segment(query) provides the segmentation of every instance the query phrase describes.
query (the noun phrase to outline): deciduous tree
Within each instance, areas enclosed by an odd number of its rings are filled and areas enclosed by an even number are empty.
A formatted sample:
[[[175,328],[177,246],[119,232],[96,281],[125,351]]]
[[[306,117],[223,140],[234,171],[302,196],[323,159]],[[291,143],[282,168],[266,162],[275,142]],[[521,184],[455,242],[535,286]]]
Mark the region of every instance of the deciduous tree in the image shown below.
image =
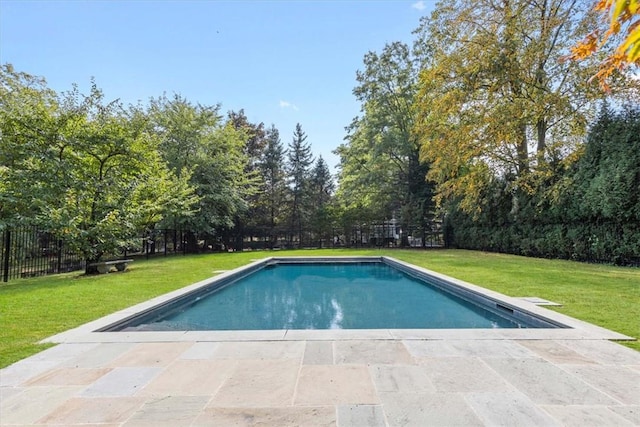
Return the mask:
[[[580,2],[573,0],[481,0],[472,4],[461,0],[439,3],[431,18],[423,20],[415,47],[424,53],[418,105],[419,117],[416,128],[421,136],[423,159],[431,162],[430,177],[439,183],[439,200],[455,197],[461,198],[460,206],[468,212],[480,210],[489,182],[498,175],[513,183],[514,195],[519,191],[530,191],[532,174],[546,173],[548,165],[558,161],[571,152],[585,134],[587,124],[593,116],[596,102],[601,96],[595,88],[585,84],[598,65],[593,61],[578,63],[559,60],[583,33],[591,17],[580,9]]]
[[[381,53],[369,52],[364,59],[364,70],[357,73],[358,86],[354,89],[354,94],[361,104],[362,115],[353,120],[344,143],[335,151],[341,157],[339,177],[340,186],[338,196],[346,211],[359,210],[361,219],[382,220],[398,216],[404,225],[426,225],[432,211],[432,184],[426,181],[427,164],[419,161],[420,144],[413,130],[415,121],[414,103],[417,87],[418,66],[407,45],[396,42],[386,46]]]
[[[197,214],[186,216],[177,216],[169,226],[180,225],[190,230],[200,232],[210,236],[220,235],[221,230],[233,227],[235,218],[248,210],[247,199],[255,193],[255,178],[246,174],[248,159],[244,151],[248,135],[242,130],[236,129],[232,120],[225,122],[218,113],[218,106],[205,106],[193,103],[176,94],[171,100],[165,96],[151,101],[149,113],[152,119],[152,129],[160,141],[161,154],[178,176],[188,176],[190,184],[194,187],[199,199]]]

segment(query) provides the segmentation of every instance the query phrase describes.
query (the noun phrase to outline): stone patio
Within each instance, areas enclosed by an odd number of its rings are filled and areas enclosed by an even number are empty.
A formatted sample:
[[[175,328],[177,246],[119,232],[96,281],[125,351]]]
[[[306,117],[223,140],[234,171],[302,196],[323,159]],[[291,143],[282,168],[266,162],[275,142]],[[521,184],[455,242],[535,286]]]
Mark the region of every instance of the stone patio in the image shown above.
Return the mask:
[[[558,339],[456,338],[453,330],[449,339],[314,339],[300,340],[178,341],[154,342],[148,334],[140,343],[125,333],[121,342],[66,342],[17,363],[0,371],[0,425],[201,426],[482,426],[640,426],[640,353],[603,339]]]

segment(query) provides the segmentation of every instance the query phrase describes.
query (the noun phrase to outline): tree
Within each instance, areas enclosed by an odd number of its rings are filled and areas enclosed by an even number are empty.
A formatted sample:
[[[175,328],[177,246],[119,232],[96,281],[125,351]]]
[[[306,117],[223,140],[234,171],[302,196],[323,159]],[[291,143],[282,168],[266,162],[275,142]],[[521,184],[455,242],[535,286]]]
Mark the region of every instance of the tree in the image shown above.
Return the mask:
[[[190,185],[194,187],[199,199],[197,212],[193,215],[173,217],[167,225],[172,226],[179,225],[194,232],[200,232],[207,237],[220,236],[222,231],[233,227],[235,219],[248,209],[247,199],[255,193],[255,178],[246,174],[248,160],[245,152],[247,134],[242,130],[237,130],[231,120],[224,122],[218,114],[218,106],[195,105],[176,94],[171,100],[165,96],[151,100],[149,111],[152,121],[151,128],[160,141],[160,150],[164,159],[178,176],[188,176]],[[195,234],[190,234],[190,250],[196,250]]]
[[[586,141],[584,153],[577,162],[575,175],[573,181],[577,189],[573,196],[573,208],[571,214],[576,221],[610,221],[622,224],[631,223],[640,224],[640,196],[638,190],[640,186],[640,109],[628,107],[619,112],[612,111],[610,107],[605,105],[590,132]]]
[[[298,231],[298,243],[302,245],[303,228],[306,224],[309,209],[308,202],[309,169],[312,162],[312,156],[310,144],[306,143],[307,136],[299,123],[296,126],[291,143],[289,144],[287,170],[289,177],[289,185],[291,197],[290,220],[290,226],[291,232]]]
[[[598,0],[594,6],[594,11],[598,12],[601,18],[598,26],[579,43],[571,49],[572,53],[570,58],[576,60],[582,60],[604,49],[608,54],[601,63],[600,68],[594,76],[600,83],[603,89],[610,90],[609,82],[615,72],[621,73],[631,66],[640,67],[640,3],[636,0]]]
[[[361,104],[362,116],[353,120],[344,143],[335,152],[341,156],[339,178],[340,185],[338,196],[347,211],[358,211],[360,219],[381,220],[398,216],[405,227],[409,224],[427,226],[432,212],[432,184],[426,181],[428,165],[419,159],[420,144],[413,130],[415,122],[414,102],[417,88],[418,65],[407,46],[397,42],[385,46],[381,53],[370,52],[365,55],[364,61],[365,69],[357,73],[358,86],[354,89],[354,94]]]
[[[93,82],[89,96],[81,95],[76,88],[60,96],[47,88],[44,80],[14,70],[8,65],[3,67],[0,115],[0,129],[3,143],[0,152],[0,169],[3,175],[1,212],[4,222],[13,225],[35,225],[63,240],[67,246],[82,254],[87,262],[87,272],[94,271],[90,264],[106,256],[117,256],[128,246],[139,231],[176,210],[188,212],[193,201],[193,190],[170,172],[158,154],[157,141],[147,130],[147,118],[134,108],[126,109],[119,101],[105,102],[103,94]]]
[[[500,176],[512,184],[514,209],[518,206],[518,194],[533,191],[536,180],[553,170],[553,166],[574,149],[585,133],[587,124],[595,113],[595,105],[602,95],[584,82],[595,72],[596,61],[562,62],[561,58],[583,32],[591,16],[581,12],[577,0],[496,1],[482,0],[471,4],[461,0],[439,4],[430,19],[424,19],[417,33],[416,49],[424,53],[417,106],[419,117],[416,128],[421,138],[423,159],[432,163],[429,177],[438,183],[438,198],[440,202],[459,198],[459,206],[467,212],[479,212],[492,180]]]
[[[57,93],[47,87],[46,82],[43,78],[16,71],[11,64],[4,64],[0,70],[0,226],[33,224],[46,207],[42,202],[49,194],[50,188],[41,184],[47,182],[51,185],[61,184],[58,174],[63,174],[66,170],[52,167],[65,143],[60,141],[62,130],[72,125],[77,116],[71,112],[62,112],[59,105]]]
[[[269,229],[270,240],[273,243],[276,237],[274,232],[276,227],[283,221],[284,209],[287,193],[285,163],[285,150],[280,139],[279,132],[273,125],[266,131],[266,138],[267,144],[260,166],[261,173],[264,185],[264,190],[261,194],[260,205],[266,214],[265,223]]]
[[[244,108],[237,112],[231,110],[228,114],[228,120],[236,130],[244,132],[246,141],[243,151],[247,159],[247,172],[252,173],[257,170],[267,144],[266,133],[264,127],[264,123],[255,124],[250,122],[245,114]]]
[[[331,212],[330,205],[335,187],[328,165],[321,156],[319,156],[311,172],[310,181],[309,179],[311,210],[311,223],[314,225],[315,231],[320,238],[325,235],[331,222]]]
[[[242,244],[241,239],[248,232],[253,234],[254,229],[264,217],[262,198],[264,193],[264,181],[261,175],[260,164],[262,160],[267,143],[266,134],[263,123],[256,124],[249,122],[243,109],[238,112],[230,111],[228,114],[228,120],[235,130],[240,133],[245,141],[243,149],[243,153],[246,159],[244,175],[254,181],[256,185],[256,191],[246,197],[247,208],[240,213],[234,220],[234,231],[236,235],[237,243],[238,248]]]
[[[637,107],[614,110],[605,105],[589,132],[584,145],[565,160],[561,170],[540,185],[539,191],[524,198],[519,212],[515,214],[512,207],[509,183],[499,178],[492,181],[483,211],[473,217],[460,210],[452,210],[448,218],[453,227],[453,239],[456,246],[471,249],[478,249],[512,253],[521,255],[628,264],[636,264],[640,258],[640,198],[637,190],[640,186],[640,112]]]
[[[54,230],[61,230],[62,238],[86,256],[88,273],[95,270],[89,265],[106,255],[114,256],[127,246],[140,230],[150,227],[172,211],[181,210],[189,212],[191,205],[196,202],[192,190],[185,180],[181,180],[171,173],[159,155],[157,139],[147,131],[148,125],[146,116],[134,109],[127,109],[117,101],[105,103],[103,93],[93,83],[90,95],[83,96],[74,91],[65,94],[64,106],[76,112],[78,119],[60,135],[56,169],[65,171],[59,177],[63,183],[62,189],[57,183],[51,190],[50,197],[45,199],[48,210],[44,223]]]

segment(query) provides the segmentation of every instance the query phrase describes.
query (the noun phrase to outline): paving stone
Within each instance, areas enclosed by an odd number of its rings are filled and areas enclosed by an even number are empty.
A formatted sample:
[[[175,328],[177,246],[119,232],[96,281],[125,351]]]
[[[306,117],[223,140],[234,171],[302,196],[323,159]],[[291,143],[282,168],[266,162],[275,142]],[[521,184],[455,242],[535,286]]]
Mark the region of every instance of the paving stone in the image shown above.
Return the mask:
[[[23,392],[27,388],[19,387],[7,386],[5,387],[0,387],[0,404],[1,406],[3,402],[5,402],[12,397],[13,397]],[[0,420],[1,422],[1,417]]]
[[[489,367],[480,359],[472,357],[449,358],[420,359],[420,363],[431,382],[437,391],[442,392],[466,392],[489,391],[507,391],[513,389],[502,377]]]
[[[519,390],[525,394],[537,404],[558,405],[584,404],[589,405],[616,405],[616,401],[586,384],[581,380],[556,366],[540,359],[508,359],[488,358],[483,360],[493,369]]]
[[[384,412],[381,405],[347,405],[345,406],[338,406],[337,411],[337,423],[338,427],[361,427],[365,426],[370,427],[383,427],[387,426],[384,416]]]
[[[60,365],[64,367],[85,368],[100,368],[104,367],[112,361],[128,351],[134,347],[136,343],[103,343],[84,352],[75,357],[68,360]]]
[[[559,343],[581,354],[586,357],[602,364],[621,365],[640,365],[640,352],[634,350],[617,343],[605,340],[560,340]]]
[[[322,340],[320,341],[343,340],[361,340],[365,339],[374,340],[388,340],[393,338],[389,330],[383,329],[337,329],[315,330],[287,330],[284,338],[287,340],[299,341]]]
[[[453,348],[460,352],[462,356],[469,357],[496,358],[534,358],[538,356],[535,353],[511,340],[453,340],[448,342]]]
[[[581,379],[595,388],[603,392],[625,404],[640,404],[640,374],[623,366],[604,366],[598,365],[594,366],[574,365],[562,366],[567,371]]]
[[[165,369],[146,386],[139,391],[137,395],[142,396],[189,396],[214,395],[223,383],[228,379],[237,363],[231,360],[179,360],[174,363]]]
[[[335,358],[336,364],[355,364],[359,363],[368,364],[408,364],[413,363],[413,359],[405,347],[399,341],[383,340],[364,340],[360,341],[336,341],[334,344]]]
[[[98,346],[98,343],[62,343],[64,344],[59,344],[38,353],[23,360],[26,361],[56,361],[54,360],[65,361],[78,356]]]
[[[287,330],[231,330],[227,331],[188,331],[182,334],[181,341],[202,342],[229,342],[270,341],[279,341],[284,339],[287,332]]]
[[[379,393],[389,426],[423,427],[428,426],[482,426],[483,424],[471,408],[459,393]]]
[[[55,360],[51,361],[42,360],[40,361],[31,361],[25,360],[11,365],[0,370],[0,387],[17,386],[27,382],[30,380],[43,374],[60,365],[60,362]]]
[[[428,376],[424,367],[411,365],[376,365],[370,367],[371,374],[377,391],[380,392],[434,392],[435,388]]]
[[[300,372],[294,404],[312,406],[356,404],[378,404],[379,400],[376,395],[370,374],[366,366],[362,365],[303,365]]]
[[[596,362],[555,341],[547,340],[518,340],[516,342],[534,352],[541,357],[551,362],[558,364],[595,364]]]
[[[48,387],[45,386],[41,387],[30,387],[23,390],[23,392],[5,399],[0,402],[0,423],[4,425],[7,424],[28,424],[33,423],[49,414],[49,413],[79,392],[83,387],[64,387],[54,386]]]
[[[171,343],[142,343],[138,344],[120,357],[112,361],[109,366],[122,367],[159,367],[166,366],[174,361],[189,348],[194,344],[187,342]]]
[[[506,427],[515,426],[521,427],[560,426],[562,425],[546,413],[538,408],[529,398],[522,394],[514,391],[508,392],[491,392],[473,393],[465,394],[465,398],[476,414],[486,426],[502,426]]]
[[[63,425],[101,423],[120,423],[125,421],[137,410],[141,407],[144,402],[144,398],[129,397],[124,398],[74,398],[69,400],[45,417],[39,420],[39,423],[46,424],[58,424]]]
[[[294,359],[286,359],[282,360],[239,360],[229,377],[215,395],[208,406],[215,407],[257,407],[286,406],[291,405],[300,366],[300,362]]]
[[[305,349],[305,343],[293,341],[269,341],[261,342],[256,341],[252,342],[224,342],[219,344],[212,357],[216,359],[251,359],[255,360],[266,359],[302,359]]]
[[[333,406],[327,406],[325,407],[282,407],[260,408],[207,408],[195,421],[192,425],[195,427],[217,426],[243,426],[268,427],[272,426],[285,427],[311,426],[324,427],[336,427],[336,412]]]
[[[51,369],[98,346],[98,343],[84,343],[82,344],[60,344],[40,352],[5,368],[0,370],[0,386],[7,386],[18,385],[25,382],[32,381],[34,378],[47,373]]]
[[[640,426],[640,405],[627,405],[623,406],[615,406],[609,407],[609,409],[629,421],[634,425]]]
[[[201,359],[209,359],[213,357],[213,355],[219,344],[215,342],[199,342],[194,344],[180,355],[180,359],[190,359],[194,360]]]
[[[572,405],[570,406],[543,406],[541,407],[559,421],[564,427],[600,427],[604,426],[613,427],[633,426],[636,425],[603,406],[584,406]]]
[[[418,358],[424,357],[431,358],[436,358],[441,357],[445,358],[454,357],[459,357],[463,356],[462,352],[451,346],[448,341],[440,340],[406,340],[401,342],[407,348],[411,355]]]
[[[124,367],[120,368],[115,368],[103,376],[88,387],[81,393],[81,397],[118,397],[131,396],[139,391],[161,372],[161,368],[131,367]]]
[[[306,341],[303,364],[307,365],[330,365],[334,363],[333,350],[333,342],[329,341]]]
[[[59,368],[47,372],[29,381],[26,385],[33,385],[37,386],[52,385],[70,386],[77,385],[89,385],[104,375],[111,371],[111,368]]]
[[[168,396],[148,401],[126,421],[123,427],[174,427],[189,426],[200,414],[209,400],[209,396]]]

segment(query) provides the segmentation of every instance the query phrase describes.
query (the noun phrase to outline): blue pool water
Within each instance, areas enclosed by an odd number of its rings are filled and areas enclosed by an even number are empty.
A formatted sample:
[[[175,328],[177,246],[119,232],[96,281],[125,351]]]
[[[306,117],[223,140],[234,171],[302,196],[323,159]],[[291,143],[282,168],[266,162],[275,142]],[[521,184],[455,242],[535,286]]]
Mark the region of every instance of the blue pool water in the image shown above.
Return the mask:
[[[199,293],[164,307],[161,313],[149,313],[119,328],[119,330],[270,330],[293,329],[415,329],[476,328],[513,328],[532,327],[503,314],[464,300],[439,289],[381,262],[363,263],[277,264],[265,267],[220,289],[207,294]]]

